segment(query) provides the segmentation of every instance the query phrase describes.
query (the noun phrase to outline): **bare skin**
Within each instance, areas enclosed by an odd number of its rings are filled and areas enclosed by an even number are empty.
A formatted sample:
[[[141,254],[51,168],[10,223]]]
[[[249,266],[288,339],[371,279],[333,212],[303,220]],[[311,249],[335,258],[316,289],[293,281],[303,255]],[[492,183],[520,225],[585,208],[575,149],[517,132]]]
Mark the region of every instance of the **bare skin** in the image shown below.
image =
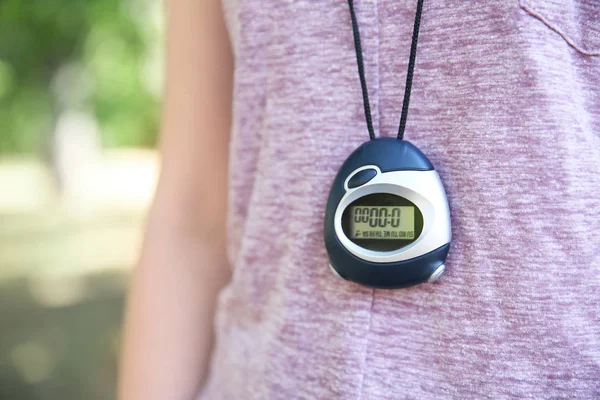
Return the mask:
[[[227,198],[227,158],[231,115],[233,60],[219,0],[167,0],[167,82],[161,139],[162,169],[155,199],[149,215],[145,240],[140,261],[133,275],[128,301],[120,369],[119,400],[190,400],[196,396],[206,376],[212,347],[213,318],[217,294],[230,278],[225,252],[225,221]]]

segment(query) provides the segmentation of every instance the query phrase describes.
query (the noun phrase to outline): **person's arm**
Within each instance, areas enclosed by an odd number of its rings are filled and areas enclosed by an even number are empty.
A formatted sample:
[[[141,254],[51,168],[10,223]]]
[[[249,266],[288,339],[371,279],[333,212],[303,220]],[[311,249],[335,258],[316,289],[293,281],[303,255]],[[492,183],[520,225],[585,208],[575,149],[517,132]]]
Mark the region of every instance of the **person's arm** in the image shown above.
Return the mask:
[[[227,160],[232,100],[233,60],[219,0],[167,0],[167,78],[161,142],[162,168],[156,195],[148,220],[147,231],[140,262],[133,275],[128,301],[120,369],[119,400],[193,400],[206,375],[211,353],[213,318],[217,294],[229,278],[229,267],[226,261],[225,219],[227,199]]]

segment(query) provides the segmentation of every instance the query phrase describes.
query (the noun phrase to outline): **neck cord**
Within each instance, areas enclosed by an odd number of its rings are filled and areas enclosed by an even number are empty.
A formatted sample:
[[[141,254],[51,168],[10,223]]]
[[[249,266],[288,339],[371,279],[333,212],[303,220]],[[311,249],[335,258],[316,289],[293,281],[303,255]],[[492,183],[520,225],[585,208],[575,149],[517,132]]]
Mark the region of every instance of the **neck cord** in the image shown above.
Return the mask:
[[[401,117],[398,130],[397,139],[402,140],[404,136],[410,98],[417,47],[421,16],[422,12],[423,0],[418,0],[416,13],[414,23],[412,40],[406,80],[404,98]],[[362,92],[365,117],[370,139],[374,141],[375,135],[372,120],[364,69],[361,43],[357,19],[355,13],[353,0],[348,0],[350,10],[354,40],[358,69]]]

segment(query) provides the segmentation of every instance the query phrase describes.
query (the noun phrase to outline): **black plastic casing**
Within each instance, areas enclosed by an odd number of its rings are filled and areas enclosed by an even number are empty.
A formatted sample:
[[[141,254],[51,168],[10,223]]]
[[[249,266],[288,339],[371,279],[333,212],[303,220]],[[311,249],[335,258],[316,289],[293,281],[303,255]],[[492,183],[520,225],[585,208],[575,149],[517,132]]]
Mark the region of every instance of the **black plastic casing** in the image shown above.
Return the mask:
[[[390,138],[379,138],[364,143],[351,154],[343,164],[334,180],[329,196],[326,209],[324,232],[325,242],[331,265],[342,278],[370,287],[381,288],[398,288],[407,287],[426,282],[435,270],[445,262],[449,248],[449,243],[431,252],[416,258],[392,263],[376,263],[360,259],[348,251],[337,238],[334,227],[334,216],[339,204],[345,193],[344,182],[355,170],[363,166],[372,165],[378,166],[382,173],[393,171],[423,171],[434,170],[433,165],[419,149],[407,141]]]

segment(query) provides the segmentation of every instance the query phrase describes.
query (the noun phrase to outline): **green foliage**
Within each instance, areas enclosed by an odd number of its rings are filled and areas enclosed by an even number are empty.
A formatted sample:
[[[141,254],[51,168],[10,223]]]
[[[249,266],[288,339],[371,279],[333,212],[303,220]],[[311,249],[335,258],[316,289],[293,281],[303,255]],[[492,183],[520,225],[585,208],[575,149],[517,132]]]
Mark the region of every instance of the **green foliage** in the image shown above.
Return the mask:
[[[104,144],[108,146],[150,146],[154,144],[157,132],[159,99],[152,87],[154,77],[148,75],[155,60],[159,59],[160,29],[151,17],[157,5],[156,0],[1,0],[0,6],[0,152],[36,152],[48,140],[60,111],[66,108],[89,111],[97,118]],[[65,69],[77,72],[66,74]]]

